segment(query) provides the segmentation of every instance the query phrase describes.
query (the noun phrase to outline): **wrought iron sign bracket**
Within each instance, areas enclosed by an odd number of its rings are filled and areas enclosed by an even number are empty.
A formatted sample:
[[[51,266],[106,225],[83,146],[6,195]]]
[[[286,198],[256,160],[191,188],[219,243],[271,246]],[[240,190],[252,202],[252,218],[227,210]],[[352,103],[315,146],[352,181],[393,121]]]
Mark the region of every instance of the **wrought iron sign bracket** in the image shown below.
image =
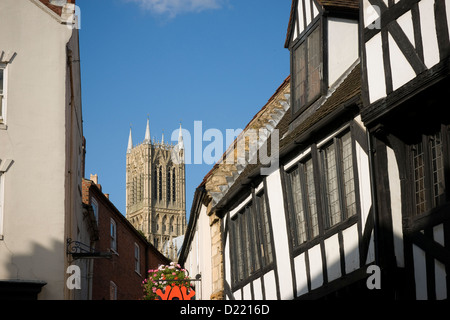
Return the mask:
[[[99,252],[95,251],[92,247],[81,242],[72,240],[68,237],[66,245],[67,254],[70,254],[74,260],[81,259],[97,259],[104,258],[109,259],[113,256],[111,252]]]

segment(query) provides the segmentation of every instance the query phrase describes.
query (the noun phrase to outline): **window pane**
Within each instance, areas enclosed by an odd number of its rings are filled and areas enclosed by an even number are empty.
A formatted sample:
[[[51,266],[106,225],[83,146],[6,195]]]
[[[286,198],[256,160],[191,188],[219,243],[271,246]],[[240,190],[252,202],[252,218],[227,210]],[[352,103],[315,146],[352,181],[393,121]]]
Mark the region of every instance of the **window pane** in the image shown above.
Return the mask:
[[[261,266],[260,257],[262,254],[260,250],[259,245],[261,241],[260,237],[258,237],[259,231],[258,217],[258,213],[254,210],[249,210],[249,217],[248,224],[249,234],[251,237],[251,244],[252,253],[251,251],[253,263],[251,266],[251,271],[253,272],[259,270]]]
[[[308,38],[308,76],[307,99],[308,103],[313,101],[320,93],[320,67],[321,63],[320,36],[320,28],[316,28],[311,34]]]
[[[355,189],[353,169],[352,144],[351,136],[350,132],[343,136],[341,140],[342,144],[342,163],[344,179],[345,199],[346,202],[347,218],[356,214],[356,204]]]
[[[302,198],[302,193],[300,183],[299,169],[298,168],[289,174],[290,182],[292,193],[293,210],[294,216],[292,217],[295,222],[296,226],[297,235],[293,237],[294,245],[301,244],[307,240],[306,227],[305,213],[303,209]]]
[[[415,192],[415,196],[416,212],[418,214],[422,213],[426,211],[426,203],[425,180],[425,171],[424,160],[423,143],[416,144],[413,152],[414,179]]]
[[[294,77],[293,81],[294,85],[294,112],[297,112],[306,102],[306,57],[306,41],[296,49],[294,53],[293,64]]]
[[[241,227],[241,219],[238,218],[235,222],[236,229],[236,244],[235,248],[236,252],[236,258],[237,270],[237,274],[236,281],[242,280],[244,277],[244,253],[242,243],[243,242],[242,237],[243,233],[241,232],[243,231]]]
[[[319,233],[318,216],[317,211],[316,198],[314,180],[313,166],[312,159],[308,160],[304,166],[307,191],[308,204],[310,219],[311,236],[316,237]]]
[[[269,220],[265,198],[264,194],[260,194],[262,195],[257,196],[259,212],[259,219],[262,223],[262,226],[260,227],[261,241],[260,245],[261,251],[262,261],[265,266],[269,264],[273,261],[273,257],[270,228]]]
[[[442,137],[440,132],[432,137],[431,142],[432,169],[433,171],[433,187],[434,205],[439,205],[439,199],[444,193],[444,187],[445,189],[444,180],[443,152]]]
[[[326,181],[328,212],[328,223],[330,227],[340,222],[341,220],[340,204],[338,186],[337,174],[336,159],[336,149],[334,143],[324,150],[325,174]]]

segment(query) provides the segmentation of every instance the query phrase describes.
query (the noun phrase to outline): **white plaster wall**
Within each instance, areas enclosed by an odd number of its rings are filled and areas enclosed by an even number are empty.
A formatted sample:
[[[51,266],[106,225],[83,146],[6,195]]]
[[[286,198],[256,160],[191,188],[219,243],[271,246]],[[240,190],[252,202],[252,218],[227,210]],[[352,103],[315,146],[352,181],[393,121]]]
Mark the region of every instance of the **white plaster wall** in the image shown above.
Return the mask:
[[[308,250],[309,263],[311,282],[311,288],[312,290],[317,288],[323,285],[323,279],[322,258],[320,246],[321,245],[317,245]]]
[[[340,250],[338,237],[337,233],[324,241],[325,248],[326,260],[328,280],[330,282],[340,277],[341,276],[340,257]]]
[[[283,192],[281,183],[280,170],[278,169],[266,178],[267,190],[269,201],[274,242],[274,248],[276,255],[276,259],[279,283],[280,287],[281,300],[289,299],[293,298],[292,278],[288,238],[287,236],[288,232],[286,226],[286,218],[283,199]]]
[[[389,47],[389,52],[391,68],[392,80],[393,90],[396,90],[408,82],[416,77],[416,75],[413,69],[396,43],[390,33],[388,37]]]
[[[416,300],[425,300],[428,298],[427,293],[426,260],[425,257],[425,252],[417,246],[413,244],[414,271],[415,280],[416,294]]]
[[[372,103],[379,99],[386,97],[386,89],[384,68],[381,35],[382,34],[378,33],[365,44],[366,48],[367,68],[367,72],[369,93],[369,97],[370,103]]]
[[[195,278],[196,274],[201,274],[202,281],[196,283],[196,299],[201,300],[209,300],[212,293],[212,263],[211,259],[212,255],[211,239],[209,219],[206,206],[202,205],[200,211],[193,239],[190,246],[188,255],[185,264],[191,278]],[[229,259],[225,259],[226,263],[228,260],[228,267],[226,267],[227,277],[229,277]],[[229,256],[229,250],[225,250],[226,257]]]
[[[372,205],[371,192],[370,172],[369,165],[369,160],[368,156],[358,142],[356,144],[356,150],[357,164],[359,183],[360,196],[361,210],[362,228],[362,232],[364,233],[365,227],[370,210]]]
[[[436,300],[442,300],[447,298],[447,290],[446,279],[447,275],[444,264],[437,260],[433,260],[435,261],[435,273],[436,295]],[[443,224],[439,224],[433,228],[433,239],[438,243],[443,246],[445,246],[444,239],[445,235],[444,234],[444,229]]]
[[[424,55],[425,64],[429,69],[440,61],[439,53],[439,49],[437,41],[435,24],[434,7],[434,0],[423,0],[419,2],[420,20],[422,34],[422,38]]]
[[[360,261],[359,250],[359,241],[357,225],[356,224],[346,229],[342,232],[345,258],[345,270],[347,274],[358,269],[360,266],[359,259]]]
[[[277,288],[275,278],[275,273],[272,269],[271,271],[265,274],[263,278],[264,280],[265,294],[266,300],[277,300]]]
[[[13,164],[5,177],[4,240],[0,241],[0,279],[42,280],[47,282],[40,295],[40,299],[64,299],[66,246],[65,240],[66,158],[66,45],[73,32],[30,1],[2,0],[0,4],[0,50],[17,52],[17,56],[8,67],[8,130],[0,130],[0,159],[14,159]]]
[[[404,256],[403,237],[402,214],[401,188],[399,171],[397,162],[394,151],[391,148],[387,147],[388,168],[389,184],[391,203],[392,221],[393,225],[394,245],[394,249],[396,257],[397,267],[404,267]]]
[[[294,258],[295,273],[296,281],[296,286],[297,296],[299,296],[307,293],[308,291],[307,280],[306,267],[305,254],[303,253]]]
[[[358,26],[358,22],[348,19],[334,18],[328,18],[328,74],[329,86],[332,86],[337,79],[358,59],[359,55]]]

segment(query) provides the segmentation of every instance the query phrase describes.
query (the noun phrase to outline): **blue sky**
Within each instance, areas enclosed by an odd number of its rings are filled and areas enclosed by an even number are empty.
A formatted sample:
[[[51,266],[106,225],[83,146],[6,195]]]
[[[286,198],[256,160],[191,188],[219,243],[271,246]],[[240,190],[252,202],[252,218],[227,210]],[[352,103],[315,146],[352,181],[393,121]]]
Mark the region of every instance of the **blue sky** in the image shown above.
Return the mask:
[[[104,192],[110,194],[111,201],[125,216],[125,174],[126,152],[130,123],[132,127],[134,144],[143,142],[148,114],[152,138],[160,139],[164,131],[166,140],[170,140],[171,133],[178,128],[181,120],[184,129],[194,133],[194,121],[202,121],[203,132],[211,128],[221,130],[225,137],[225,130],[243,128],[264,105],[279,86],[289,74],[289,53],[284,44],[290,12],[291,0],[76,0],[81,12],[80,46],[81,60],[84,132],[87,142],[86,177],[97,173]],[[195,189],[213,166],[204,163],[186,165],[186,209],[189,214]],[[203,149],[211,142],[204,141]]]

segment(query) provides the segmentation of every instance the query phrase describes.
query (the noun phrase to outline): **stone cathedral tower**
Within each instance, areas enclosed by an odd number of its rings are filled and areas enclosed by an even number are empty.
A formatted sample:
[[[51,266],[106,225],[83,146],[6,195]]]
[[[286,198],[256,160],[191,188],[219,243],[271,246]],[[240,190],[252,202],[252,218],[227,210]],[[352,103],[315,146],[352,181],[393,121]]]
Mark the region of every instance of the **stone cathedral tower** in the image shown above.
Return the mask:
[[[169,258],[173,260],[177,260],[177,253],[181,246],[186,227],[185,171],[184,154],[184,147],[181,126],[177,145],[164,142],[164,134],[161,141],[151,141],[149,123],[147,119],[145,138],[141,144],[133,146],[131,128],[129,138],[126,160],[126,217],[136,229],[141,231],[154,246]]]

